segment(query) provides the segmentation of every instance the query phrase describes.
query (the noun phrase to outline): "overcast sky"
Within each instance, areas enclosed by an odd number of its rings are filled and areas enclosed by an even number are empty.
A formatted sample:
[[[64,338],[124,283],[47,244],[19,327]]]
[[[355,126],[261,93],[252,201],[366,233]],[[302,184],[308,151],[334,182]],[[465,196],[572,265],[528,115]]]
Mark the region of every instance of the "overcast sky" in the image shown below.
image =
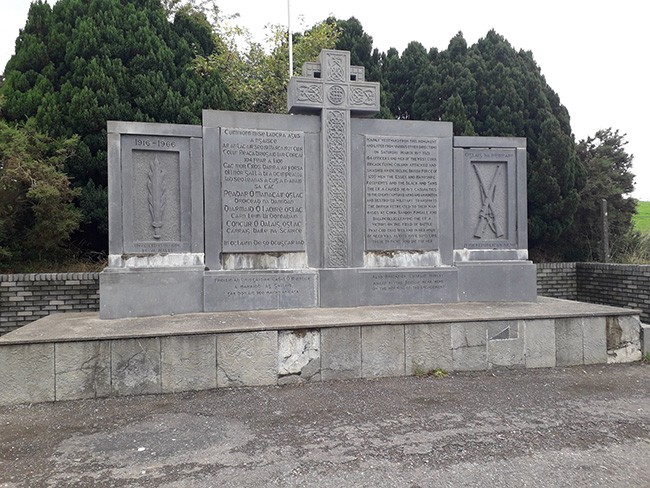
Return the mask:
[[[516,48],[532,51],[549,85],[557,92],[571,117],[571,125],[577,141],[583,139],[601,129],[611,127],[627,134],[627,151],[635,156],[633,171],[637,175],[635,197],[650,201],[650,144],[646,144],[650,106],[647,88],[649,33],[645,3],[637,0],[604,1],[600,0],[584,1],[555,0],[535,1],[507,0],[421,1],[405,0],[390,2],[359,0],[291,0],[292,29],[299,30],[332,15],[344,19],[354,15],[373,38],[375,46],[382,52],[393,46],[401,52],[411,40],[419,41],[427,48],[446,49],[450,39],[460,30],[471,45],[493,28]],[[262,41],[267,23],[287,23],[287,0],[221,0],[217,2],[225,14],[240,13],[238,23],[248,28]],[[30,0],[0,0],[0,67],[4,66],[13,53],[15,39],[25,23]]]

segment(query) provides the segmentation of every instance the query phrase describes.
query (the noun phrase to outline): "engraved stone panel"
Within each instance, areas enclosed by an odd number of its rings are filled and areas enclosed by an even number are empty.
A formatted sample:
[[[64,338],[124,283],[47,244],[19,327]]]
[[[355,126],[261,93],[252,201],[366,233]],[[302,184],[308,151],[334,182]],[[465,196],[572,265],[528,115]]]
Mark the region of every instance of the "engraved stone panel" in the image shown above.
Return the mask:
[[[516,247],[516,237],[514,233],[514,215],[516,211],[514,198],[515,192],[514,188],[515,154],[515,149],[488,150],[482,149],[473,150],[469,149],[465,151],[465,173],[466,183],[464,247],[468,248],[511,249]]]
[[[180,223],[180,183],[179,154],[175,152],[162,152],[133,150],[134,169],[133,190],[135,199],[134,212],[134,237],[136,241],[177,242],[181,240]]]
[[[315,272],[292,272],[234,271],[232,272],[207,272],[205,278],[205,311],[219,311],[284,308],[313,307],[317,305],[317,276]]]
[[[438,248],[438,182],[437,139],[426,137],[409,137],[365,136],[366,188],[366,250],[429,250]]]
[[[191,169],[190,156],[190,139],[178,137],[123,134],[121,138],[121,180],[123,213],[124,251],[128,253],[180,253],[192,251],[192,228],[193,222]]]
[[[250,252],[305,251],[305,192],[304,169],[304,133],[296,131],[221,128],[222,175],[222,206],[223,252]]]

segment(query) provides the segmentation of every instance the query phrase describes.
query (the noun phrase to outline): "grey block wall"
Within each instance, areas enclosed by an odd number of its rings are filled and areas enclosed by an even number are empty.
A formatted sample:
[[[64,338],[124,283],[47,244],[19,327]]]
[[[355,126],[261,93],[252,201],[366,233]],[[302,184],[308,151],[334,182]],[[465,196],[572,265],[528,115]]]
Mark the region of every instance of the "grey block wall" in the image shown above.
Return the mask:
[[[641,313],[640,318],[642,323],[650,323],[650,265],[635,265],[592,263],[577,263],[577,300],[620,307],[640,309]]]
[[[577,263],[573,262],[567,263],[539,263],[536,265],[537,269],[537,289],[538,295],[562,299],[573,300],[577,300]]]
[[[97,311],[99,307],[99,273],[47,273],[45,274],[6,274],[0,275],[0,335],[4,334],[52,313]]]

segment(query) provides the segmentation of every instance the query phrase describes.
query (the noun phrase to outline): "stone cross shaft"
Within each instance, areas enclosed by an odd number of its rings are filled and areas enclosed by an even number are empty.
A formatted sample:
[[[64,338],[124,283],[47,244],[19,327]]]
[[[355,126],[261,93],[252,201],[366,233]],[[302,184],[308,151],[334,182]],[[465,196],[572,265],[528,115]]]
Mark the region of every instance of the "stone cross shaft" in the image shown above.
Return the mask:
[[[323,204],[324,240],[323,245],[324,267],[336,268],[349,267],[351,263],[350,248],[350,207],[349,202],[351,166],[351,115],[368,117],[380,112],[380,98],[379,83],[365,81],[365,71],[363,67],[350,65],[350,53],[346,51],[321,50],[319,63],[304,63],[302,76],[291,78],[288,87],[288,109],[290,113],[321,113],[321,157],[323,168]]]

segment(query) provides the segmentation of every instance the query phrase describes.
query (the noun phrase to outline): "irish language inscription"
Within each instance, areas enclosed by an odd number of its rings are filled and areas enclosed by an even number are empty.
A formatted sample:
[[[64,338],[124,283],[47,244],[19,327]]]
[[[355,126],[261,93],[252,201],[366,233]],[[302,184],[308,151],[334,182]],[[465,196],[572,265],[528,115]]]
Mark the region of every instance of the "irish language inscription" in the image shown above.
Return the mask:
[[[366,250],[432,250],[438,248],[438,179],[437,138],[427,137],[365,136],[366,187]]]
[[[221,128],[221,147],[223,252],[278,252],[301,251],[305,250],[305,231],[304,132],[288,131]]]

